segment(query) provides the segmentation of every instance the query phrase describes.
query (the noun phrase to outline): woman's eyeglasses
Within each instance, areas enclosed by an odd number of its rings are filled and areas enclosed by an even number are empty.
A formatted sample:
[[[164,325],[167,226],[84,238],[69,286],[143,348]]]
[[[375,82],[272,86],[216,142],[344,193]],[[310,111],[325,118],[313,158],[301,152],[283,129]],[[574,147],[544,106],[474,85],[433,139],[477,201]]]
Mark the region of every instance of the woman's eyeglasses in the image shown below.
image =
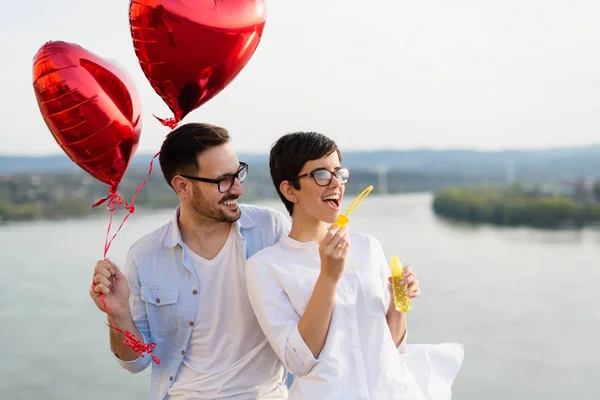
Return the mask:
[[[350,180],[350,168],[340,168],[334,171],[330,171],[325,168],[317,168],[307,173],[297,176],[294,180],[309,176],[312,177],[316,184],[320,186],[329,186],[333,180],[334,174],[343,186],[345,184]]]

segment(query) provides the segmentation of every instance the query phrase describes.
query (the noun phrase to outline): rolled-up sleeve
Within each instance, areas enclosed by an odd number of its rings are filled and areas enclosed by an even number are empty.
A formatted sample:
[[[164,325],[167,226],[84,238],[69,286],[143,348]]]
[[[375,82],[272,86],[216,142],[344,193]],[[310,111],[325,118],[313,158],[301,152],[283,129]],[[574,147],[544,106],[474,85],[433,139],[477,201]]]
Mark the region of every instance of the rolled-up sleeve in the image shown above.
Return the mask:
[[[297,323],[289,336],[286,349],[287,360],[291,360],[295,366],[295,374],[302,375],[306,375],[319,361],[319,359],[315,359],[311,351],[306,344],[299,332]],[[292,371],[291,367],[289,371]]]
[[[141,334],[143,338],[143,343],[151,343],[150,332],[145,305],[141,298],[140,281],[137,267],[130,252],[127,257],[124,273],[127,279],[131,292],[129,302],[132,319],[134,324]],[[140,356],[133,360],[127,361],[121,359],[114,354],[114,349],[111,349],[115,358],[123,368],[132,373],[139,373],[148,367],[152,361],[151,357],[147,356],[142,357]]]
[[[407,342],[408,330],[407,328],[404,336],[398,347],[397,346],[398,353],[403,354],[401,353],[406,353],[407,347]]]
[[[256,258],[252,257],[246,262],[246,281],[250,301],[258,321],[267,339],[277,355],[291,374],[302,376],[308,374],[319,361],[313,355],[298,330],[298,325],[300,318],[293,307],[284,289],[271,271]]]

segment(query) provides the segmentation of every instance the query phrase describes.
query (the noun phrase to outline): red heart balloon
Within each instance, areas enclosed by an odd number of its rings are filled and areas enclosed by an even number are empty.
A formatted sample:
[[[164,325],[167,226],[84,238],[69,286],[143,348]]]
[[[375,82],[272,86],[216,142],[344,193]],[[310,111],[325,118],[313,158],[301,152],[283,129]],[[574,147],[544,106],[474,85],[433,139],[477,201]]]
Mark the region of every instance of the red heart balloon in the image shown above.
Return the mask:
[[[56,41],[44,43],[35,56],[33,62],[33,86],[39,108],[45,122],[57,142],[71,160],[95,178],[111,186],[111,190],[115,192],[137,148],[141,131],[140,102],[134,86],[129,77],[118,66],[88,51],[77,44]]]
[[[260,41],[266,19],[266,6],[263,0],[131,0],[129,10],[129,19],[134,48],[142,69],[149,82],[174,114],[175,122],[182,120],[186,115],[215,96],[232,81],[252,57]]]

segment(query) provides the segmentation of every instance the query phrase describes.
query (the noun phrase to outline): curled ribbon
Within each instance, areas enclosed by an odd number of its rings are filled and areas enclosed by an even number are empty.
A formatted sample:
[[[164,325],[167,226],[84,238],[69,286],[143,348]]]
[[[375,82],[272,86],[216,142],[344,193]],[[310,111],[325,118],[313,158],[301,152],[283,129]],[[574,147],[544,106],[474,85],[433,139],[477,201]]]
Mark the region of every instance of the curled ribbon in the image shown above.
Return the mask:
[[[134,192],[130,205],[124,201],[117,191],[116,187],[109,188],[109,195],[93,204],[90,208],[94,208],[106,203],[107,210],[109,211],[109,222],[107,230],[104,248],[104,254],[103,258],[105,258],[113,241],[130,215],[135,212],[135,198],[137,194],[146,184],[151,174],[154,160],[161,152],[157,152],[151,160],[147,177],[138,187]],[[151,355],[153,361],[160,365],[160,360],[153,354],[153,350],[156,346],[156,343],[145,344],[138,341],[134,334],[128,331],[124,331],[108,324],[107,325],[111,328],[121,332],[125,337],[124,344],[143,357],[145,352]],[[112,226],[113,217],[113,213],[119,205],[123,205],[128,212],[122,221],[117,230],[109,241],[109,237]],[[108,311],[103,294],[100,294],[100,298],[106,312]],[[92,289],[96,283],[92,281]]]
[[[179,121],[175,118],[161,118],[153,114],[152,114],[162,125],[168,127],[172,130],[176,128],[179,123]]]

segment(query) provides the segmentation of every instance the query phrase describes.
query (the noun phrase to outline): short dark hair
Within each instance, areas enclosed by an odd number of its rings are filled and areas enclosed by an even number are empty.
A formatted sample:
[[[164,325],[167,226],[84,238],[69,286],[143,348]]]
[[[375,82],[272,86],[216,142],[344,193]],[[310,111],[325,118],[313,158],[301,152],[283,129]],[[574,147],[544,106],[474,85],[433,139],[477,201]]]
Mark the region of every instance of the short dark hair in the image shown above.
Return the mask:
[[[314,132],[297,132],[287,134],[283,136],[275,142],[270,151],[269,164],[271,177],[276,190],[280,198],[291,216],[293,212],[293,203],[287,200],[280,190],[280,184],[284,181],[290,181],[296,189],[300,189],[300,182],[295,179],[308,161],[316,160],[337,152],[341,162],[342,155],[335,142],[326,136],[322,134]]]
[[[204,123],[188,123],[175,128],[164,140],[160,151],[159,160],[163,175],[168,184],[172,187],[171,182],[174,176],[181,174],[197,174],[199,166],[197,162],[198,155],[209,148],[227,143],[230,139],[228,131],[224,128],[217,126]]]

